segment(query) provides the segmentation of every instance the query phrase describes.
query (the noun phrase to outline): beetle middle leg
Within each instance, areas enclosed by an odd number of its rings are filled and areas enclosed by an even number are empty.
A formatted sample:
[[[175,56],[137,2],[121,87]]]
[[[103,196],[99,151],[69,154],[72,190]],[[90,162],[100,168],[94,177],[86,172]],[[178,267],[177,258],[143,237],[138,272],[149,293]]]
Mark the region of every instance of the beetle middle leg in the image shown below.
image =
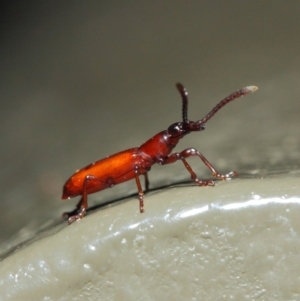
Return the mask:
[[[145,192],[148,192],[149,190],[149,182],[148,173],[146,173],[144,174],[145,180]]]
[[[210,180],[199,180],[197,176],[191,167],[185,159],[190,157],[193,156],[198,156],[203,162],[211,171],[213,176],[219,179],[228,179],[232,177],[237,176],[237,172],[233,171],[229,173],[224,175],[219,173],[213,166],[200,152],[193,148],[188,148],[179,153],[179,152],[174,153],[159,162],[163,165],[173,163],[179,160],[181,160],[191,175],[192,180],[193,180],[200,186],[214,186],[214,181]]]
[[[139,200],[140,213],[143,213],[144,211],[144,201],[143,199],[144,193],[140,182],[138,169],[136,167],[135,172],[135,177],[138,190]],[[145,175],[145,180],[146,190],[148,190],[149,183],[147,173]]]

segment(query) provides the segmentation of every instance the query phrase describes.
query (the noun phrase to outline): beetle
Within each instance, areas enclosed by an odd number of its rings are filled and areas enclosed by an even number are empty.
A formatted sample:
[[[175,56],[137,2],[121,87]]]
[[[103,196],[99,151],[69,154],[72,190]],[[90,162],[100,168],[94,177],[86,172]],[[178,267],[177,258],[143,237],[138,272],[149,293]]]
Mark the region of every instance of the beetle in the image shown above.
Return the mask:
[[[182,84],[178,83],[176,85],[182,99],[182,122],[176,122],[169,126],[167,130],[162,131],[145,142],[140,146],[125,150],[104,158],[76,171],[67,181],[63,188],[62,199],[69,199],[78,196],[82,196],[74,211],[63,214],[68,217],[68,222],[71,223],[84,217],[88,206],[87,195],[112,187],[117,184],[125,182],[132,179],[135,179],[138,191],[139,205],[140,213],[144,212],[144,194],[139,177],[141,175],[145,175],[145,182],[146,190],[148,190],[149,183],[147,174],[150,170],[152,165],[156,163],[162,165],[169,164],[181,160],[191,176],[191,179],[199,186],[214,186],[214,181],[210,180],[200,180],[186,160],[188,158],[192,156],[198,156],[211,171],[213,176],[219,179],[228,179],[234,176],[237,176],[237,172],[233,171],[224,175],[219,173],[213,166],[200,152],[193,148],[188,148],[180,152],[171,153],[173,149],[178,143],[180,139],[191,132],[200,131],[204,130],[206,122],[213,117],[213,115],[229,102],[235,99],[253,92],[259,89],[255,86],[248,86],[237,91],[231,94],[222,100],[202,119],[196,122],[189,120],[187,116],[188,106],[188,92]]]

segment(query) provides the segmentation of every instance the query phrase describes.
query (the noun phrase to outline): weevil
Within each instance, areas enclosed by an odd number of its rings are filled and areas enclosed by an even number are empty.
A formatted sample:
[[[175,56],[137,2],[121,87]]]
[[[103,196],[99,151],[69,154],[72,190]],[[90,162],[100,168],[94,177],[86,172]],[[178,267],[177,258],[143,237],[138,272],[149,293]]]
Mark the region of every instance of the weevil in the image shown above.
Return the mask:
[[[223,175],[218,172],[213,166],[200,152],[193,148],[188,148],[180,152],[171,153],[181,138],[192,132],[204,130],[206,122],[212,118],[214,114],[229,102],[235,99],[253,92],[259,89],[255,86],[248,86],[237,91],[231,94],[219,102],[205,117],[200,120],[195,122],[188,119],[187,113],[188,109],[188,92],[182,84],[178,83],[176,85],[182,99],[182,121],[174,123],[165,130],[157,134],[138,147],[131,148],[117,153],[95,162],[77,171],[68,179],[63,188],[62,199],[69,199],[78,196],[82,196],[74,211],[64,214],[69,217],[68,221],[71,223],[85,216],[88,206],[88,195],[114,186],[114,185],[135,179],[137,187],[140,213],[144,212],[144,194],[139,177],[141,175],[145,176],[145,185],[147,191],[149,183],[147,174],[150,170],[152,165],[156,164],[163,165],[172,163],[181,160],[191,176],[191,179],[199,186],[214,186],[214,180],[200,180],[186,160],[193,155],[199,157],[212,173],[213,177],[220,179],[228,179],[232,177],[237,176],[237,172],[233,171]]]

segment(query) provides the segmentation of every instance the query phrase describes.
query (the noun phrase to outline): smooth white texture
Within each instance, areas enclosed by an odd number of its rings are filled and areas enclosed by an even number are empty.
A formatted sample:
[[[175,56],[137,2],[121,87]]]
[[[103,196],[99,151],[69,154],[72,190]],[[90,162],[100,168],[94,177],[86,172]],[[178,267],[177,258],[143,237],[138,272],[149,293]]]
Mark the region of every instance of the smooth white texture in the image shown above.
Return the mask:
[[[262,298],[264,300],[295,300],[300,298],[300,224],[299,220],[300,206],[300,175],[292,175],[287,178],[279,177],[260,179],[237,179],[232,181],[220,182],[214,187],[178,186],[147,194],[145,198],[145,214],[140,214],[138,210],[138,202],[136,198],[91,213],[82,220],[60,230],[53,230],[58,232],[29,245],[0,262],[0,300],[146,300],[253,300]]]

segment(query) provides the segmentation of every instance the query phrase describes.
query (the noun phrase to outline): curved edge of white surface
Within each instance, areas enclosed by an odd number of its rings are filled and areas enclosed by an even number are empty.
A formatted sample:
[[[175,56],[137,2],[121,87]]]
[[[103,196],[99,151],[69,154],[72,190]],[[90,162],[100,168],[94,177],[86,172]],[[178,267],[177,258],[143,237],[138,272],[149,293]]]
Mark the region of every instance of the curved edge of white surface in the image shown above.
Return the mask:
[[[215,187],[179,186],[147,194],[145,198],[145,213],[140,215],[136,197],[120,204],[102,209],[69,226],[52,235],[37,241],[0,262],[0,300],[162,300],[251,300],[261,297],[265,300],[291,300],[300,298],[300,220],[300,177],[278,177],[262,179],[238,179],[233,181],[219,182]]]

